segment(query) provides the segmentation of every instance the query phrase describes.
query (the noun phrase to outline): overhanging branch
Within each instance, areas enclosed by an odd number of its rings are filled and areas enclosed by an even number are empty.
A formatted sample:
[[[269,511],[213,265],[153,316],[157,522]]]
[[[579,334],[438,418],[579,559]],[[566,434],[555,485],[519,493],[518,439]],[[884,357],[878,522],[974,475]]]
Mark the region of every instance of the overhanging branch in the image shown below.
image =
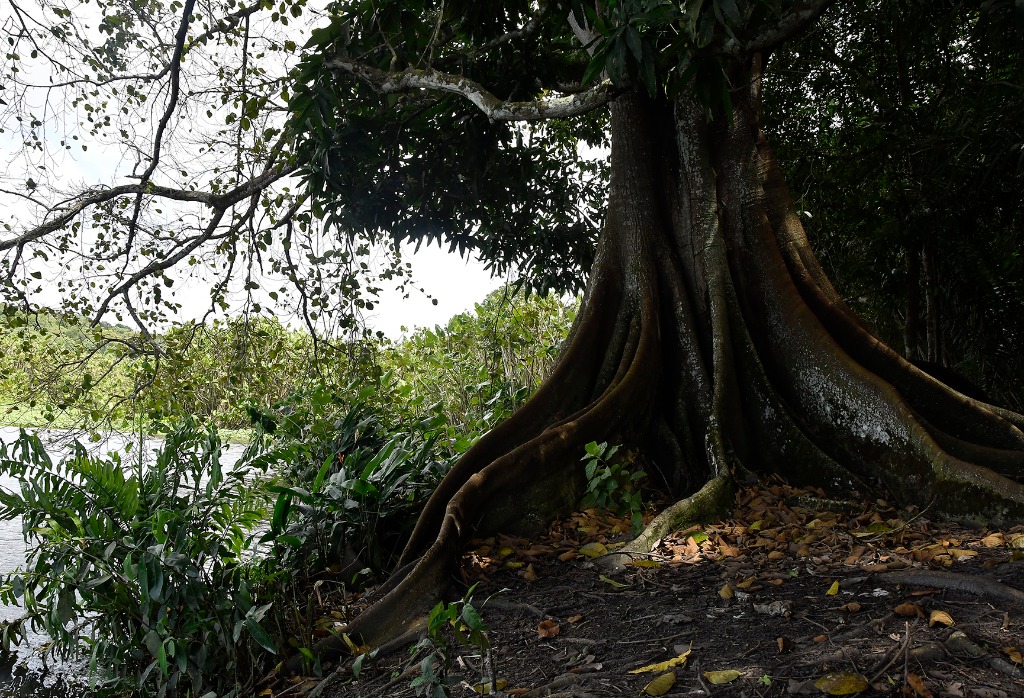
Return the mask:
[[[577,94],[532,101],[502,101],[477,82],[464,77],[430,69],[424,70],[409,68],[400,72],[385,71],[340,57],[326,61],[326,67],[350,74],[369,84],[381,94],[395,94],[423,90],[442,91],[462,96],[471,102],[493,121],[533,121],[580,116],[607,104],[621,94],[622,90],[606,80],[589,89]]]
[[[718,52],[740,58],[775,48],[802,32],[814,22],[835,0],[806,0],[797,4],[783,15],[776,24],[765,29],[751,39],[744,41],[734,38],[727,39]]]
[[[297,164],[290,164],[279,168],[270,167],[256,177],[222,194],[167,187],[151,183],[135,183],[106,188],[95,188],[82,193],[58,216],[15,237],[0,240],[0,252],[25,245],[48,235],[65,226],[86,209],[124,196],[143,195],[175,201],[200,203],[216,210],[225,209],[268,187],[276,181],[298,170]]]

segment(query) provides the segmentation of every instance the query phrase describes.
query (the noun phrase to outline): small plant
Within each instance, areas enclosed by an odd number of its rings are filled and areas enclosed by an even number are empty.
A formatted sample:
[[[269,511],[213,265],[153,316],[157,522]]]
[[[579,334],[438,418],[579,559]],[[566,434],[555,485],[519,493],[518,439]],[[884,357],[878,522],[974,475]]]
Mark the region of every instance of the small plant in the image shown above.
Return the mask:
[[[634,533],[639,532],[642,527],[643,503],[638,483],[646,476],[642,471],[629,469],[629,463],[614,459],[620,449],[619,445],[609,446],[606,441],[601,443],[591,442],[585,446],[586,454],[581,458],[585,463],[587,486],[583,501],[583,506],[609,509],[617,513],[630,515]]]
[[[476,652],[480,660],[481,676],[489,676],[490,646],[487,636],[487,628],[472,601],[472,595],[475,589],[474,584],[461,601],[450,603],[439,602],[432,610],[429,617],[427,635],[412,649],[412,653],[427,652],[421,663],[421,673],[410,684],[416,695],[426,698],[450,698],[450,687],[460,682],[464,677],[451,674],[454,657],[449,642],[449,633],[466,649]]]

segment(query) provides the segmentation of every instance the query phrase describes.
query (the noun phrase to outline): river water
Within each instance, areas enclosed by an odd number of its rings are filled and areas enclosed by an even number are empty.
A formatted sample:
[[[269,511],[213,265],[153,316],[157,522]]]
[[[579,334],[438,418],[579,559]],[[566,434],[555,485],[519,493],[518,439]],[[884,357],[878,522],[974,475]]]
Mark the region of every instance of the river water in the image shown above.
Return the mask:
[[[82,695],[82,684],[87,678],[88,671],[85,664],[45,662],[42,649],[48,637],[30,633],[27,646],[19,647],[14,658],[0,658],[0,698],[70,698]],[[20,518],[9,521],[0,521],[0,572],[7,574],[25,563],[26,547],[22,533],[22,524]],[[52,460],[58,461],[69,452],[69,433],[55,430],[39,433]],[[131,437],[120,434],[113,434],[94,446],[95,452],[121,451]],[[227,471],[233,466],[244,449],[243,445],[226,445],[221,458],[222,467]],[[14,620],[22,615],[20,607],[0,605],[0,621]],[[0,474],[0,488],[17,492],[20,488],[19,480]],[[0,427],[0,439],[9,443],[19,436],[18,428]],[[161,444],[159,440],[146,440],[142,447],[150,453]]]

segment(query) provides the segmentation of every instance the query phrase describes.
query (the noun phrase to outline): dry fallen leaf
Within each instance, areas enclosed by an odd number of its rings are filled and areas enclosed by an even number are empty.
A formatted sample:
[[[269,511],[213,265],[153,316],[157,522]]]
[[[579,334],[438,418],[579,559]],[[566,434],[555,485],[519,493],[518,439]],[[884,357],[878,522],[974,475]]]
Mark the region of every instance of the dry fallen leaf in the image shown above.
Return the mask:
[[[870,686],[867,680],[859,674],[849,673],[832,673],[824,676],[817,680],[814,685],[820,690],[831,695],[850,695],[861,692],[869,688]]]
[[[685,666],[689,656],[693,648],[688,648],[677,656],[669,660],[663,662],[647,665],[637,669],[631,670],[627,673],[633,674],[665,671],[678,666]]]
[[[777,637],[777,644],[779,653],[787,652],[792,650],[795,644],[791,639],[784,637]]]
[[[737,588],[742,589],[747,589],[756,581],[756,577],[752,576],[741,582],[737,583]]]
[[[629,585],[612,579],[604,575],[599,575],[599,580],[608,584],[616,588],[624,588]]]
[[[527,581],[532,582],[537,581],[539,578],[534,568],[532,563],[527,566],[526,570],[522,574],[523,578]]]
[[[908,686],[912,689],[916,697],[917,698],[934,698],[933,694],[928,690],[920,676],[909,672],[906,677]]]
[[[576,623],[582,620],[585,617],[582,615],[575,615],[568,617],[567,620],[570,623]]]
[[[1001,532],[995,532],[984,537],[980,542],[986,547],[992,548],[1001,546],[1006,543],[1005,537]]]
[[[906,617],[917,617],[924,618],[925,616],[923,609],[918,604],[911,602],[905,602],[895,607],[894,612],[898,615]]]
[[[955,623],[951,616],[946,612],[941,610],[933,610],[929,617],[929,627],[931,627],[938,623],[948,627],[955,625]]]
[[[492,693],[490,681],[487,682],[479,683],[472,686],[472,690],[477,693],[483,695],[489,695]],[[507,685],[507,680],[499,678],[495,681],[497,691],[502,691]]]
[[[606,546],[599,542],[592,542],[581,547],[578,552],[586,556],[591,558],[603,556],[608,553]]]
[[[851,602],[839,607],[839,610],[842,611],[853,613],[859,612],[862,608],[862,604],[855,602]]]
[[[837,595],[840,590],[839,582],[835,580],[826,592],[827,595]]]
[[[538,637],[541,639],[548,639],[557,636],[560,632],[560,626],[556,621],[548,619],[541,621],[538,625]]]
[[[661,696],[668,692],[674,684],[676,677],[674,672],[669,672],[657,677],[650,682],[643,688],[642,693],[651,696]]]
[[[723,585],[719,592],[719,596],[724,599],[733,599],[735,594],[733,590],[727,582],[725,585]]]
[[[1008,647],[1003,647],[1002,652],[1006,654],[1013,663],[1024,665],[1024,659],[1020,650],[1015,647],[1012,646]]]
[[[713,685],[722,685],[733,681],[743,675],[741,672],[734,670],[722,670],[720,671],[711,671],[703,672],[703,676]]]

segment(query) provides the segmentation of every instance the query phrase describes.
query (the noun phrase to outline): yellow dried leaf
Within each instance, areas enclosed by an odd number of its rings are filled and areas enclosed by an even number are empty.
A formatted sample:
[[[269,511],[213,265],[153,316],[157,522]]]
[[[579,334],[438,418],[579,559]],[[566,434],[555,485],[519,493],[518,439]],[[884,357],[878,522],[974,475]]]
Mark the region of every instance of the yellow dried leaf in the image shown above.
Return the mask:
[[[1017,534],[1011,538],[1009,543],[1011,548],[1020,549],[1024,549],[1024,534]]]
[[[748,588],[756,581],[756,577],[752,576],[741,582],[737,583],[737,588],[744,589]]]
[[[727,583],[722,586],[719,592],[719,596],[724,599],[728,600],[734,598],[734,592],[730,585]]]
[[[734,670],[723,670],[719,671],[711,671],[703,672],[703,676],[713,685],[719,685],[729,683],[742,676],[741,672]]]
[[[870,686],[867,680],[859,674],[851,673],[831,673],[822,677],[815,682],[815,687],[822,691],[831,695],[850,695],[867,690]]]
[[[647,665],[643,667],[629,671],[628,673],[632,674],[658,672],[664,671],[679,666],[684,666],[688,660],[688,658],[692,651],[692,648],[688,648],[686,651],[671,659],[663,662]]]
[[[931,627],[938,623],[948,627],[955,625],[955,623],[951,616],[946,612],[941,610],[933,610],[929,617],[929,627]]]
[[[1002,652],[1007,655],[1012,662],[1024,665],[1024,659],[1020,650],[1013,646],[1009,647],[1003,647]]]
[[[1006,542],[1005,537],[1001,532],[997,532],[988,535],[981,540],[981,542],[984,546],[989,548],[1000,547]]]
[[[504,558],[512,555],[516,552],[514,548],[510,546],[504,546],[499,549],[498,554],[499,557]]]
[[[538,625],[538,637],[541,639],[549,639],[557,636],[560,632],[560,626],[556,621],[548,619],[541,621]]]
[[[489,681],[483,683],[479,683],[472,686],[473,691],[482,695],[487,695],[491,694],[491,685]],[[496,689],[501,692],[507,685],[507,680],[500,678],[496,680]]]
[[[576,623],[582,620],[583,620],[584,616],[582,615],[574,615],[567,618],[567,621],[572,624],[572,623]]]
[[[649,559],[641,559],[639,560],[633,560],[626,563],[627,565],[635,567],[652,568],[656,568],[662,565],[657,561]]]
[[[838,595],[840,588],[838,581],[834,581],[826,592],[827,595]]]
[[[650,682],[643,688],[642,693],[649,696],[661,696],[668,692],[674,685],[676,677],[674,672],[669,672],[657,677]]]
[[[354,655],[360,655],[365,653],[370,650],[369,646],[359,645],[353,641],[351,637],[347,633],[343,633],[342,638],[346,645],[352,653]]]
[[[604,582],[616,588],[624,588],[628,586],[627,584],[614,580],[604,575],[600,575],[599,580]]]
[[[515,570],[524,567],[525,563],[518,561],[508,561],[504,564],[506,568]]]
[[[605,545],[599,542],[592,542],[581,547],[578,552],[588,557],[593,558],[605,555],[608,551]]]

